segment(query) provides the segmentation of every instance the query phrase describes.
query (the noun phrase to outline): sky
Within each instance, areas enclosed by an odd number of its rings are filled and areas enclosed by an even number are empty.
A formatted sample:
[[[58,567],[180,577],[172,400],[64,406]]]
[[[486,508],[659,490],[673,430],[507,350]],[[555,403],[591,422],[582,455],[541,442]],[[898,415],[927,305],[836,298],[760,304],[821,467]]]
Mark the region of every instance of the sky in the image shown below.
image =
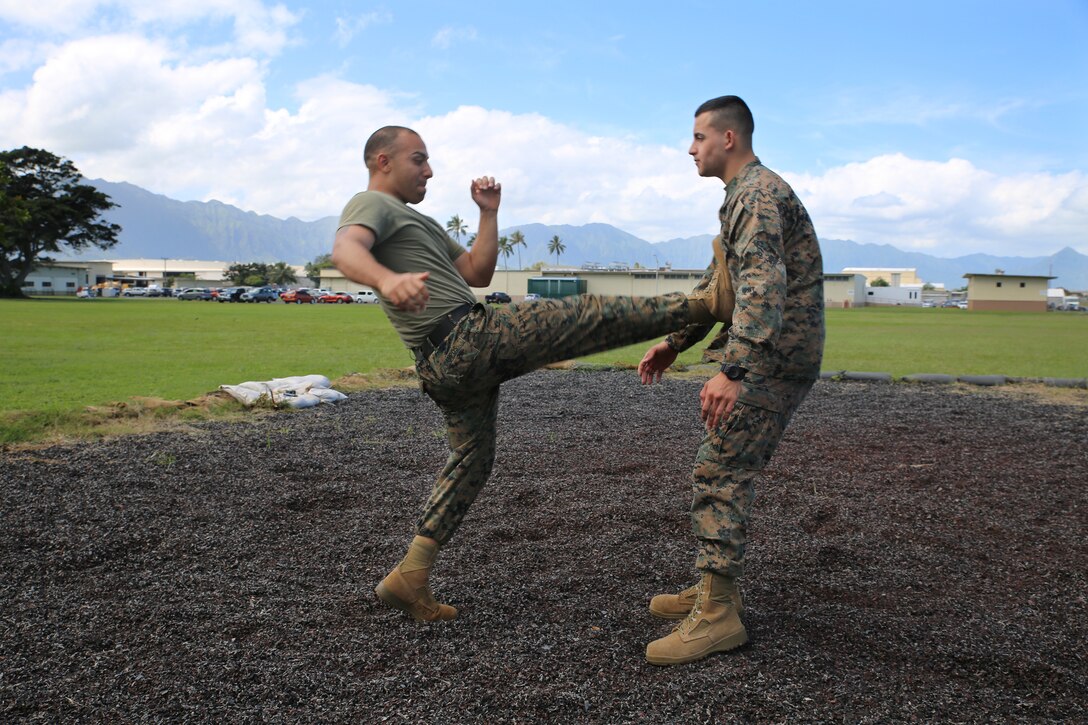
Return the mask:
[[[0,148],[37,147],[71,160],[86,177],[131,183],[178,200],[218,200],[260,214],[311,220],[334,215],[368,182],[361,152],[369,134],[385,124],[410,125],[425,138],[435,175],[420,209],[441,222],[458,213],[474,229],[478,216],[468,192],[472,177],[491,174],[504,185],[499,225],[608,223],[651,242],[716,232],[722,182],[698,177],[688,151],[695,107],[709,98],[733,93],[748,101],[756,120],[754,148],[763,163],[786,178],[806,204],[820,237],[883,244],[948,258],[979,252],[1008,256],[1046,256],[1068,246],[1088,255],[1088,0],[928,0],[714,1],[440,2],[201,0],[0,0]]]

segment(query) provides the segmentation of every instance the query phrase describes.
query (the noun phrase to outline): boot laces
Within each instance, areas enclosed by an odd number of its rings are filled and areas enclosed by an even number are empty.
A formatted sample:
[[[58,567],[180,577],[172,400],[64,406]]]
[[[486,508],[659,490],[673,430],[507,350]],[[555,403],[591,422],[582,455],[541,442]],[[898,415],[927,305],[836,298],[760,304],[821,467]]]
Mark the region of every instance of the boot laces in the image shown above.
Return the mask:
[[[704,600],[704,592],[700,587],[694,604],[686,617],[674,627],[674,631],[682,632],[685,634],[690,633],[700,618]]]

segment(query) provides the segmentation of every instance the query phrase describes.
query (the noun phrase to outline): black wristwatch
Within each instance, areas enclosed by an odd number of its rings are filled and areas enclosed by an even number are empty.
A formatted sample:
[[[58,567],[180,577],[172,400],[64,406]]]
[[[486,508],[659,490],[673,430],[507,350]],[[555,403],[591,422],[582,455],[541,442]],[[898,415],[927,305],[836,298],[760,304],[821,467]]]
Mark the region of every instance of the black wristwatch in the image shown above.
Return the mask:
[[[739,381],[743,380],[748,370],[735,364],[726,364],[721,367],[722,371],[729,380],[734,381]]]

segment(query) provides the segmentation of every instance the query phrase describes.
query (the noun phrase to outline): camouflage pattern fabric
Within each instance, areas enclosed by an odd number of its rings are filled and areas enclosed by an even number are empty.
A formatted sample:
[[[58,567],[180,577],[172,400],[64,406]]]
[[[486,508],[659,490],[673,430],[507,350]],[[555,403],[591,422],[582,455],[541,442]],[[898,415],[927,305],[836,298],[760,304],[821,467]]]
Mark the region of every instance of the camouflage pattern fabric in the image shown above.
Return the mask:
[[[742,576],[747,537],[747,523],[755,496],[754,481],[772,456],[794,412],[812,387],[813,382],[796,382],[777,380],[758,375],[750,375],[745,380],[740,398],[729,417],[706,435],[699,448],[692,474],[693,498],[691,509],[692,528],[699,545],[696,566],[700,571],[709,571],[735,578]]]
[[[719,212],[721,227],[720,239],[736,299],[732,320],[723,320],[729,327],[729,336],[722,353],[723,361],[765,375],[794,380],[814,380],[819,376],[824,340],[824,310],[822,256],[810,217],[798,197],[783,179],[756,160],[744,167],[726,186],[726,198]],[[668,344],[678,351],[687,350],[710,332],[709,325],[693,325],[669,335]],[[709,281],[710,269],[696,289]]]
[[[641,342],[679,328],[689,322],[687,295],[681,294],[642,298],[584,295],[495,307],[478,304],[451,331],[442,349],[416,361],[422,389],[439,405],[447,421],[450,455],[420,516],[416,532],[444,544],[450,539],[489,476],[495,457],[496,416],[500,383],[548,364]]]

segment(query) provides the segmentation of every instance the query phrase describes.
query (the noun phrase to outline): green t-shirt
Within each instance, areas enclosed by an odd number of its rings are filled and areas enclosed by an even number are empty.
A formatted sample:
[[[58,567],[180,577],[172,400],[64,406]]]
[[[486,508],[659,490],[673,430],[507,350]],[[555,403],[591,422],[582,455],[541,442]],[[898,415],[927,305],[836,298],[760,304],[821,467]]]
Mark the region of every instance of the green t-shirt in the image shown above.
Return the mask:
[[[428,306],[421,312],[400,311],[379,294],[382,306],[390,321],[406,346],[412,349],[421,345],[427,334],[442,316],[465,303],[476,303],[476,297],[452,262],[466,252],[465,248],[449,237],[437,222],[390,195],[375,191],[357,193],[348,203],[340,216],[339,228],[356,224],[368,227],[377,239],[370,251],[379,263],[397,273],[430,271],[426,284],[429,292]]]

